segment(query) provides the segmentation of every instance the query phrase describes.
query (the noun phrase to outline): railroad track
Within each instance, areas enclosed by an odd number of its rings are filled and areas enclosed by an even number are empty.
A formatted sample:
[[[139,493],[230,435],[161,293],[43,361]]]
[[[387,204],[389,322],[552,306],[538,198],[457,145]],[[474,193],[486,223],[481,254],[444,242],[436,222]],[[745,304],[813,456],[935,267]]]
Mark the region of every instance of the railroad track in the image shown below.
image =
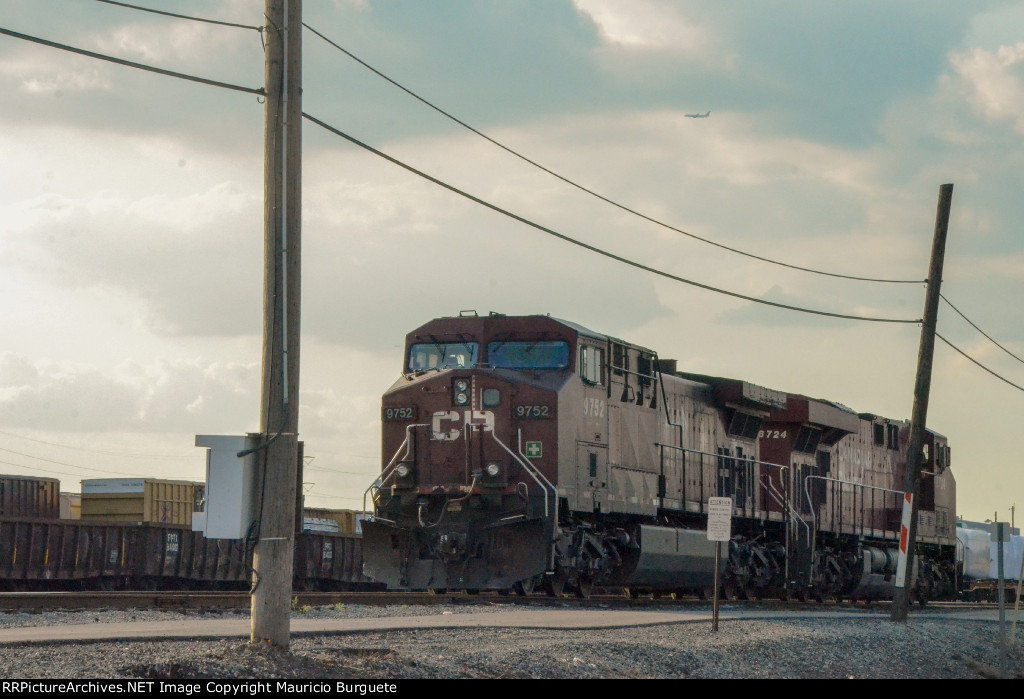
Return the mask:
[[[648,596],[628,598],[620,594],[600,594],[585,600],[569,596],[554,598],[537,595],[522,597],[491,594],[376,592],[296,592],[291,595],[295,609],[342,604],[380,606],[395,605],[468,605],[527,604],[535,606],[635,608],[680,608],[710,607],[710,601],[702,601],[697,598],[672,599],[668,597],[654,598]],[[248,592],[148,591],[75,592],[16,592],[0,593],[0,612],[23,611],[102,609],[150,609],[186,611],[249,610],[251,600]],[[723,605],[738,605],[761,609],[860,609],[883,610],[889,607],[889,601],[801,603],[778,600],[722,601]],[[944,609],[997,609],[996,603],[960,602],[930,602],[928,607]]]

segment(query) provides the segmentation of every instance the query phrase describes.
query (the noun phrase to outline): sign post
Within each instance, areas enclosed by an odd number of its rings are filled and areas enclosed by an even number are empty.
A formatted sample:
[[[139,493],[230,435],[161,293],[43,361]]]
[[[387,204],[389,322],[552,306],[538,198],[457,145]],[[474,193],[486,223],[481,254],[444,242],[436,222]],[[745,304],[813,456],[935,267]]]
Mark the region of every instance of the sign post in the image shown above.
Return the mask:
[[[717,633],[718,629],[721,558],[721,545],[723,541],[728,542],[731,537],[732,497],[710,497],[708,503],[708,519],[707,540],[716,542],[713,605],[712,631]]]
[[[991,524],[991,539],[997,543],[997,564],[998,598],[1001,658],[1000,665],[1000,678],[1006,678],[1007,640],[1005,617],[1005,588],[1004,565],[1004,543],[1011,541],[1009,523],[996,521]]]

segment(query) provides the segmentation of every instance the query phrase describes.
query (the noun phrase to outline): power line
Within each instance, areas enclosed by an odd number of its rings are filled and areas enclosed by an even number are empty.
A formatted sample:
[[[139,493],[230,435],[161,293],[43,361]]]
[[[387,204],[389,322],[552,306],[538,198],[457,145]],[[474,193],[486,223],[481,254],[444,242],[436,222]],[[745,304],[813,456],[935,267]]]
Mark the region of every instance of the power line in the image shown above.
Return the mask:
[[[1012,382],[990,369],[971,357],[954,345],[940,334],[936,332],[936,336],[953,349],[967,359],[985,371],[1002,381],[1019,390],[1024,391],[1024,387],[1023,387]]]
[[[922,321],[906,319],[877,318],[835,313],[783,304],[745,295],[715,287],[677,276],[628,259],[560,233],[497,206],[446,183],[408,165],[303,112],[304,118],[366,150],[422,178],[483,206],[564,241],[591,251],[603,256],[662,277],[707,290],[756,303],[784,309],[817,315],[844,319],[877,322],[916,324]]]
[[[264,96],[265,92],[263,88],[251,88],[195,76],[159,68],[81,49],[13,31],[0,27],[0,33],[5,35],[86,56],[134,68],[191,81],[207,84],[219,87]]]
[[[3,460],[0,460],[0,464],[3,464],[21,469],[26,469],[34,472],[38,472],[75,477],[79,477],[82,475],[69,472],[58,471],[54,470],[41,468],[33,466],[27,466]]]
[[[362,476],[367,477],[371,477],[375,475],[379,475],[379,472],[370,472],[372,473],[361,472],[343,471],[325,467],[319,467],[307,465],[303,466],[304,471],[312,471],[333,474]]]
[[[0,435],[8,436],[45,445],[58,447],[80,451],[131,458],[145,458],[154,459],[158,458],[179,459],[191,459],[196,458],[193,456],[160,454],[155,454],[135,453],[92,449],[36,439],[4,431],[0,431]]]
[[[334,494],[317,492],[313,491],[308,491],[307,495],[325,498],[359,501],[363,498],[356,496],[345,496]]]
[[[512,155],[575,188],[620,209],[659,226],[707,244],[750,258],[791,269],[830,277],[869,282],[906,284],[920,284],[923,280],[901,280],[863,277],[823,271],[774,260],[722,244],[681,229],[642,213],[596,192],[538,163],[496,140],[444,110],[407,88],[372,66],[304,22],[303,26],[340,51],[369,70],[430,108]]]
[[[37,456],[0,447],[0,451],[38,460],[58,465],[70,467],[78,469],[100,473],[113,474],[127,476],[135,478],[144,477],[137,474],[121,472],[108,469],[99,469],[58,461]]]
[[[958,309],[944,296],[939,294],[943,301],[975,329],[994,344],[1015,359],[1023,363],[1024,363],[1024,359],[1023,359],[1012,352],[998,342],[986,333]]]
[[[221,21],[190,16],[163,11],[111,0],[96,0],[99,2],[139,10],[156,14],[202,22],[220,25],[240,28],[251,29],[262,32],[262,27],[241,24]]]

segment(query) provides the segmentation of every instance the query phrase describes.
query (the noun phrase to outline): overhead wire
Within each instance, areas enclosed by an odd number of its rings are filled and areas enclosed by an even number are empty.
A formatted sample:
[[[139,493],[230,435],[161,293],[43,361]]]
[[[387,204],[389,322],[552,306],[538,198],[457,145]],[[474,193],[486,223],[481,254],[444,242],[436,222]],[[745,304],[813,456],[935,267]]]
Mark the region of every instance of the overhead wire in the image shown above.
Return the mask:
[[[303,117],[324,129],[422,178],[485,207],[559,239],[608,258],[662,277],[710,291],[755,303],[798,312],[843,319],[876,322],[914,324],[921,323],[920,319],[899,319],[871,317],[837,313],[789,305],[758,298],[711,286],[675,275],[623,257],[563,234],[490,203],[427,174],[368,145],[307,113],[303,112]]]
[[[106,450],[91,449],[84,447],[76,446],[36,439],[5,431],[0,430],[0,435],[10,436],[15,438],[50,446],[54,446],[74,450],[130,458],[142,458],[191,459],[195,456],[159,454],[136,453]]]
[[[303,21],[303,26],[308,29],[323,40],[372,72],[435,111],[517,158],[571,186],[613,206],[661,227],[730,252],[778,266],[819,275],[858,281],[901,284],[917,284],[924,282],[919,279],[911,280],[864,277],[831,272],[805,267],[761,256],[702,237],[659,220],[618,202],[574,181],[546,167],[498,141],[441,108],[399,83],[361,59],[308,24]]]
[[[1004,377],[982,364],[978,361],[956,346],[936,331],[935,335],[947,345],[967,359],[985,371],[1002,381],[1019,390],[1024,391],[1024,387],[1010,381]]]
[[[62,50],[121,65],[181,79],[247,93],[265,96],[265,90],[261,88],[252,88],[173,71],[114,57],[47,40],[0,27],[0,34]]]
[[[128,473],[107,469],[100,469],[54,460],[0,447],[0,451],[25,457],[34,459],[48,463],[89,471],[100,473],[120,475],[136,478],[143,477],[135,473]],[[26,468],[35,468],[30,466],[23,466]]]
[[[111,0],[96,0],[99,2],[166,16],[183,19],[232,27],[250,29],[262,32],[263,28],[255,26],[210,19],[168,12],[122,2]]]
[[[976,330],[1002,350],[1018,361],[1024,364],[1024,359],[1023,359],[1012,352],[986,333],[955,306],[943,295],[940,292],[940,298],[959,315]]]
[[[33,466],[28,466],[4,460],[0,460],[0,464],[2,464],[15,467],[19,469],[27,469],[36,472],[75,477],[80,477],[83,475],[65,471],[60,471]]]

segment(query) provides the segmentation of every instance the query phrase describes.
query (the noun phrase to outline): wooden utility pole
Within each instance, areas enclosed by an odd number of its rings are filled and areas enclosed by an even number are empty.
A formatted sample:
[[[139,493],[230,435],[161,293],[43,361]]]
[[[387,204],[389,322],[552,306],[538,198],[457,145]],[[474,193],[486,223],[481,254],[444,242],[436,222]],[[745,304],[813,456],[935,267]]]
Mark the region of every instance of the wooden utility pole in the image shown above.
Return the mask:
[[[913,566],[919,503],[919,490],[926,422],[941,280],[953,185],[945,184],[940,187],[920,341],[919,357],[915,384],[905,485],[904,522],[901,532],[900,552],[891,617],[892,621],[907,622]]]
[[[265,126],[264,229],[265,266],[264,283],[264,320],[260,433],[261,480],[255,487],[259,515],[258,534],[254,557],[251,640],[288,648],[290,637],[290,601],[293,569],[296,493],[299,374],[301,157],[301,0],[266,0]]]

